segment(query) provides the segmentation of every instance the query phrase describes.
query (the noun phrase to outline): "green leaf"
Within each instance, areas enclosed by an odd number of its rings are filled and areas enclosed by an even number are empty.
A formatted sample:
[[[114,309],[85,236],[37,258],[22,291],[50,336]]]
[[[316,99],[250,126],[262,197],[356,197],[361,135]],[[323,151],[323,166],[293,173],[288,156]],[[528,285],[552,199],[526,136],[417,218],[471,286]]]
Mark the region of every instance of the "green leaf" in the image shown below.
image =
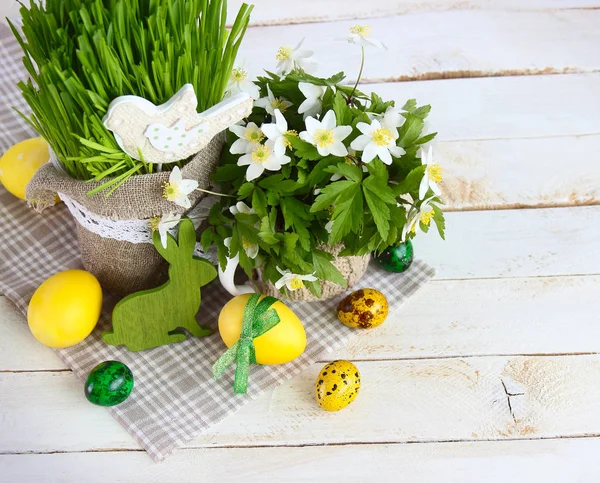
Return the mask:
[[[352,122],[352,112],[346,101],[346,99],[338,89],[335,95],[333,105],[333,109],[336,115],[337,126],[346,125],[350,125]]]
[[[393,187],[393,191],[396,196],[403,194],[410,193],[414,193],[418,192],[420,184],[425,172],[426,166],[422,165],[410,171],[405,179],[401,182]]]
[[[357,166],[353,164],[349,164],[345,162],[341,162],[336,165],[332,165],[326,168],[324,171],[341,175],[343,177],[347,178],[352,181],[358,183],[362,181],[363,174],[362,169]]]
[[[258,183],[261,188],[268,189],[273,189],[283,180],[283,176],[280,174],[275,174],[277,175],[272,175],[267,177],[263,179]]]
[[[390,212],[385,202],[383,201],[371,191],[365,188],[364,195],[378,231],[382,239],[386,239],[388,235],[390,227],[389,222]]]
[[[320,211],[327,208],[333,204],[340,195],[342,193],[346,190],[352,189],[357,185],[354,181],[342,180],[330,184],[324,188],[316,199],[310,210],[313,213]]]
[[[332,255],[320,250],[314,250],[312,253],[313,266],[317,277],[322,280],[327,280],[347,288],[347,282],[339,271],[331,262],[333,258]]]
[[[247,182],[243,184],[242,184],[238,190],[237,194],[239,199],[244,199],[248,197],[252,192],[253,191],[255,186],[253,183]]]
[[[435,132],[434,132],[421,137],[416,140],[414,144],[420,145],[428,142],[435,138],[435,136],[439,133]]]
[[[351,188],[348,189],[346,193],[342,192],[343,197],[347,199],[337,204],[332,214],[333,224],[331,235],[331,239],[333,243],[337,243],[346,235],[352,231],[357,232],[362,224],[363,218],[363,197],[361,188],[359,184],[353,183]]]
[[[203,231],[200,238],[200,242],[204,251],[206,252],[214,241],[214,232],[211,228],[203,230]]]
[[[299,138],[298,136],[286,135],[286,139],[291,143],[294,151],[294,153],[297,157],[315,161],[321,159],[322,157],[318,152],[317,148],[313,145]]]
[[[412,114],[424,120],[427,117],[431,110],[431,106],[429,105],[425,105],[413,110]]]
[[[300,243],[303,249],[310,252],[310,234],[308,228],[311,219],[313,218],[309,211],[309,206],[304,204],[299,200],[293,197],[285,197],[280,200],[280,205],[283,213],[285,229],[291,228],[298,234]]]
[[[419,137],[422,131],[424,123],[423,119],[419,117],[409,113],[405,114],[406,120],[402,126],[398,129],[399,135],[399,140],[398,145],[405,148],[413,144]]]
[[[267,215],[267,199],[265,194],[263,190],[257,187],[255,187],[252,197],[252,207],[255,211],[261,218]]]
[[[440,236],[444,241],[445,239],[445,219],[442,211],[436,206],[433,207],[434,210],[434,214],[433,219],[437,227]]]
[[[408,99],[402,108],[402,110],[409,112],[411,112],[416,108],[417,104],[417,103],[416,99]]]
[[[390,186],[384,183],[378,178],[374,176],[368,176],[363,183],[363,187],[373,195],[379,199],[383,202],[388,204],[395,205],[397,201],[393,191]]]

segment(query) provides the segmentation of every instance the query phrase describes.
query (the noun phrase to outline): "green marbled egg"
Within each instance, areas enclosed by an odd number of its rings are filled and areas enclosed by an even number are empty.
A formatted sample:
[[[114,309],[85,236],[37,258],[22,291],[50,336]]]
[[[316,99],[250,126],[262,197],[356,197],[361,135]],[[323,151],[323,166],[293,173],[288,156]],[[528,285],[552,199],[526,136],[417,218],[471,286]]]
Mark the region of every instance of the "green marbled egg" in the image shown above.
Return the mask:
[[[87,378],[84,389],[86,398],[92,403],[101,406],[113,406],[121,403],[127,399],[133,389],[134,383],[133,375],[130,369],[123,363],[116,361],[105,361],[96,366],[90,373]]]

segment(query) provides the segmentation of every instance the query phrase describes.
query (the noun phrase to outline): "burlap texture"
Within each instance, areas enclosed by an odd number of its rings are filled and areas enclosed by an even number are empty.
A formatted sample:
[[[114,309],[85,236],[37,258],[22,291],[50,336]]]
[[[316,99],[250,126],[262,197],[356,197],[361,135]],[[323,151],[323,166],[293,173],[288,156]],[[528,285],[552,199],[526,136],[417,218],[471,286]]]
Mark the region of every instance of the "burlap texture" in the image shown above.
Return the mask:
[[[294,301],[311,301],[327,300],[337,296],[356,285],[360,279],[364,276],[367,270],[371,256],[368,254],[361,256],[338,256],[343,248],[343,244],[338,244],[334,246],[321,246],[320,249],[334,255],[333,265],[338,269],[347,282],[348,287],[346,288],[329,281],[321,281],[320,283],[322,292],[321,297],[316,297],[306,288],[299,289],[294,291],[288,291],[287,298]],[[258,292],[268,295],[280,298],[285,297],[283,293],[276,289],[274,284],[269,281],[262,280],[262,273],[259,269],[258,274],[258,279],[249,282]]]
[[[169,213],[185,214],[188,210],[163,198],[163,184],[168,181],[170,172],[132,176],[107,198],[102,192],[88,197],[86,193],[101,184],[100,182],[88,182],[74,179],[59,171],[49,162],[35,174],[26,189],[26,199],[39,211],[56,203],[56,193],[63,193],[79,203],[92,213],[118,220],[145,219]],[[133,243],[102,237],[77,224],[79,245],[84,268],[96,276],[105,290],[124,295],[156,286],[164,280],[166,272],[166,263],[151,244],[141,243]],[[224,143],[224,136],[219,134],[187,164],[181,169],[183,178],[198,180],[199,188],[206,189],[210,186],[210,177],[219,162],[220,153]],[[206,194],[196,189],[189,197],[193,208]]]

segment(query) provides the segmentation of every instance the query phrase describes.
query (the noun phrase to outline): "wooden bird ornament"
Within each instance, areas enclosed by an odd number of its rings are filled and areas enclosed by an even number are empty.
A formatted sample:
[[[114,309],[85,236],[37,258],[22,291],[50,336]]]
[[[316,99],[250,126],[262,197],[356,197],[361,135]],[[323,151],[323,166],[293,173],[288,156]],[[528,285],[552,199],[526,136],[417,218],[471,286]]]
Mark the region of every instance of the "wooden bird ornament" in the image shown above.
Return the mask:
[[[185,84],[167,103],[157,106],[143,98],[131,95],[121,96],[112,101],[103,120],[105,127],[114,133],[115,139],[123,151],[135,159],[157,164],[170,163],[185,159],[195,154],[205,147],[215,135],[251,114],[253,99],[245,93],[240,93],[221,102],[201,113],[197,112],[198,101],[192,84]]]
[[[188,336],[179,329],[184,329],[196,337],[211,335],[212,330],[201,327],[195,318],[201,304],[201,295],[200,288],[216,278],[217,272],[211,263],[193,255],[196,242],[196,233],[192,221],[184,218],[179,225],[178,243],[171,234],[167,234],[167,245],[164,249],[157,231],[153,235],[153,243],[159,252],[169,263],[169,280],[159,287],[135,293],[124,298],[115,306],[112,316],[112,329],[103,333],[103,340],[110,345],[124,345],[131,351],[139,351],[185,340]]]

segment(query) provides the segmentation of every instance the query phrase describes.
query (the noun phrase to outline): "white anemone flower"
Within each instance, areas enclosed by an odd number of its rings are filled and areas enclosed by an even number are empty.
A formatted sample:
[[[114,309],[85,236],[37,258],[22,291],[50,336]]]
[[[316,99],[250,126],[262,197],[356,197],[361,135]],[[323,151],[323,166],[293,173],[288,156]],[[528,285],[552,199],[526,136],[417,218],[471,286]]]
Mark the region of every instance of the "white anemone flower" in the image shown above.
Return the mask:
[[[233,125],[228,129],[239,137],[230,147],[230,153],[235,154],[244,154],[252,151],[255,147],[261,143],[264,138],[264,135],[262,131],[254,122],[250,122],[246,126],[238,125]]]
[[[292,146],[286,136],[287,135],[297,135],[296,131],[288,130],[288,125],[285,118],[278,108],[274,110],[275,123],[270,123],[262,124],[261,129],[267,137],[269,141],[266,143],[272,147],[276,155],[280,156],[284,155],[287,148]]]
[[[351,34],[344,39],[353,44],[359,45],[363,47],[368,46],[372,46],[383,50],[387,50],[387,47],[380,41],[370,36],[372,30],[369,25],[362,25],[357,24],[349,28]]]
[[[233,205],[229,208],[230,213],[234,215],[241,213],[244,214],[256,214],[255,210],[242,201],[241,201]]]
[[[167,236],[168,232],[176,227],[179,223],[181,219],[181,214],[176,214],[171,213],[163,215],[162,217],[155,217],[150,219],[150,224],[152,231],[158,231],[160,236],[160,240],[163,248],[167,249]]]
[[[169,201],[176,203],[176,204],[185,208],[191,208],[191,203],[188,197],[188,195],[198,188],[199,183],[195,180],[182,179],[182,175],[179,167],[175,166],[171,172],[169,177],[169,181],[164,183],[163,197]]]
[[[419,199],[424,199],[429,189],[438,196],[441,195],[441,190],[438,184],[442,179],[443,168],[438,164],[433,163],[433,151],[430,146],[426,153],[422,152],[422,158],[426,167],[425,172],[420,184],[419,191]]]
[[[292,159],[288,156],[284,155],[278,156],[273,150],[271,146],[263,144],[259,144],[250,152],[240,157],[237,162],[237,166],[248,166],[246,173],[246,177],[247,181],[251,181],[261,176],[265,170],[274,171],[279,171],[283,165],[289,163]]]
[[[398,157],[405,153],[404,149],[396,145],[396,141],[398,137],[398,133],[396,129],[390,129],[383,127],[378,120],[374,120],[369,124],[360,121],[356,127],[363,133],[351,142],[351,148],[362,152],[361,160],[365,163],[370,163],[377,155],[382,161],[389,166],[392,162],[392,155]]]
[[[307,130],[300,133],[299,135],[301,139],[317,147],[318,152],[322,156],[327,156],[331,154],[338,156],[345,156],[349,153],[342,141],[352,133],[352,126],[337,126],[336,116],[334,110],[329,110],[320,121],[312,117],[308,117],[305,122]]]
[[[321,114],[322,110],[322,98],[326,91],[326,86],[320,86],[305,82],[299,82],[298,87],[306,99],[300,105],[298,109],[298,113],[303,115],[303,120],[310,116],[311,118]]]
[[[301,49],[305,39],[302,39],[295,48],[287,46],[282,46],[277,50],[276,59],[278,62],[276,68],[276,73],[281,76],[286,76],[295,68],[299,68],[307,72],[316,66],[315,62],[309,60],[312,56],[314,52],[310,50]]]
[[[230,97],[239,93],[247,93],[252,98],[257,100],[260,96],[260,92],[258,87],[248,79],[248,71],[241,66],[235,66],[232,70],[226,91],[226,97]]]
[[[389,106],[385,112],[381,114],[367,113],[368,117],[372,120],[376,119],[380,122],[381,126],[393,132],[397,130],[397,128],[403,125],[405,121],[405,118],[402,114],[402,110],[397,107]]]
[[[293,104],[287,100],[282,98],[276,98],[273,94],[271,90],[269,85],[267,83],[267,91],[268,95],[255,101],[254,104],[255,106],[263,108],[272,116],[273,120],[275,120],[275,109],[277,109],[283,114]]]
[[[244,237],[242,241],[242,246],[246,254],[250,259],[254,259],[257,257],[259,250],[258,244],[248,242]],[[231,237],[227,237],[223,242],[225,246],[229,249],[231,244]]]
[[[402,231],[402,242],[405,242],[409,233],[416,234],[421,231],[421,223],[425,226],[430,226],[432,220],[434,215],[433,196],[423,201],[418,209],[412,207],[407,213],[407,222]]]
[[[278,267],[276,267],[279,272],[283,276],[275,283],[275,287],[279,290],[285,285],[289,290],[293,291],[299,289],[304,288],[304,281],[308,281],[312,282],[318,280],[318,278],[314,276],[314,273],[305,275],[295,274],[288,270],[282,270]]]

